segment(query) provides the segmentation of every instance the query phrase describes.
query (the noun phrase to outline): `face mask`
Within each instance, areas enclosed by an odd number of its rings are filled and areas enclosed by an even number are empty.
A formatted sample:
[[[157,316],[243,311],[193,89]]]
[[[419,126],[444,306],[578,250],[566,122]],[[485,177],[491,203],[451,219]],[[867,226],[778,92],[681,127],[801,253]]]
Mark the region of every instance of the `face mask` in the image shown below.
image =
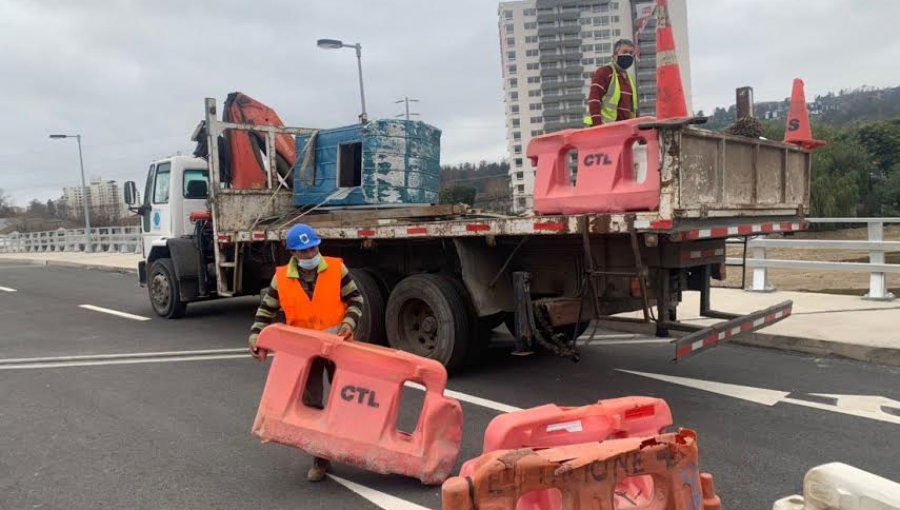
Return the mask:
[[[313,258],[309,259],[297,259],[299,267],[305,270],[312,270],[317,268],[321,260],[321,254],[316,254]]]
[[[627,69],[631,66],[634,61],[634,55],[619,55],[616,60],[618,66],[623,69]]]

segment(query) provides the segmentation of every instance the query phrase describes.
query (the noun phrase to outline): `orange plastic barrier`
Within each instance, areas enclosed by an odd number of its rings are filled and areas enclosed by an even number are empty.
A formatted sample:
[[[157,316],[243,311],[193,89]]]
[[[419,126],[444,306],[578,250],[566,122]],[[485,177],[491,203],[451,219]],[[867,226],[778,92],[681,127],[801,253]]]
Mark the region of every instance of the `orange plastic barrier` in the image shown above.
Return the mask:
[[[345,342],[335,335],[276,324],[265,328],[259,336],[258,347],[275,352],[252,432],[265,442],[271,441],[299,448],[311,454],[383,474],[400,474],[417,478],[426,484],[438,484],[449,476],[459,454],[462,434],[462,411],[459,402],[443,395],[448,375],[440,363],[404,352],[366,343]],[[335,371],[329,395],[323,410],[303,405],[302,397],[313,361],[319,357],[335,363]],[[426,392],[422,411],[415,431],[411,434],[399,431],[396,426],[403,385],[408,380],[425,386]]]
[[[813,139],[808,114],[807,105],[805,99],[804,82],[799,78],[795,78],[793,82],[791,99],[788,116],[787,116],[784,142],[795,144],[807,150],[812,150],[826,145],[826,142]]]
[[[650,117],[642,117],[583,129],[561,131],[533,138],[527,147],[527,154],[536,170],[534,197],[534,211],[540,214],[570,214],[658,210],[660,189],[659,159],[660,153],[656,129],[639,130],[637,125],[656,120]],[[573,186],[569,160],[573,152],[577,153],[577,175]],[[639,182],[638,164],[645,169],[643,177]],[[639,152],[634,149],[644,143]],[[634,157],[637,152],[643,157]]]
[[[648,510],[716,510],[703,502],[714,498],[702,491],[696,435],[692,430],[683,429],[677,433],[666,434],[650,438],[628,438],[543,449],[500,450],[478,457],[472,476],[449,478],[442,486],[442,510],[513,510],[521,497],[531,491],[557,489],[562,495],[562,508],[576,510],[613,510],[617,508],[615,493],[619,484],[631,477],[649,476],[653,479],[654,489],[647,502],[633,507]]]
[[[483,453],[504,449],[531,448],[545,448],[613,439],[654,436],[663,432],[673,421],[670,409],[664,400],[650,397],[633,396],[613,399],[601,400],[594,404],[578,407],[562,407],[552,404],[501,415],[491,421],[486,430],[483,449]],[[630,508],[642,501],[648,500],[653,491],[652,479],[648,477],[634,477],[615,488],[620,508]],[[559,493],[554,491],[537,491],[525,495],[518,501],[517,510],[558,510],[562,508],[562,501]],[[464,463],[459,476],[470,476],[474,472],[477,458]]]

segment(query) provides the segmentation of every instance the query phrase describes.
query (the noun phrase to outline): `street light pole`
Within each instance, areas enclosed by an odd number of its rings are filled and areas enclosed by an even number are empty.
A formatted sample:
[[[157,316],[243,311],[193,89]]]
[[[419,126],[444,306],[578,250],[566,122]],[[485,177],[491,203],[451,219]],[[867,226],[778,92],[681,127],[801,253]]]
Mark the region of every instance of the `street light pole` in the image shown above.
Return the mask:
[[[89,190],[86,185],[81,142],[81,134],[74,135],[50,135],[50,139],[76,138],[78,148],[80,168],[82,189],[85,220],[86,252],[93,252],[90,218],[89,195]]]
[[[358,43],[354,45],[356,53],[358,64],[358,70],[359,82],[361,101],[361,108],[362,112],[360,118],[361,123],[365,124],[367,121],[367,117],[365,101],[363,80],[363,76],[361,64],[361,44]]]
[[[362,111],[359,117],[362,124],[367,123],[367,115],[365,103],[364,88],[361,61],[361,44],[357,43],[353,44],[345,44],[343,41],[334,39],[319,39],[317,42],[317,46],[324,49],[354,48],[356,53],[358,64],[358,73],[360,93]]]

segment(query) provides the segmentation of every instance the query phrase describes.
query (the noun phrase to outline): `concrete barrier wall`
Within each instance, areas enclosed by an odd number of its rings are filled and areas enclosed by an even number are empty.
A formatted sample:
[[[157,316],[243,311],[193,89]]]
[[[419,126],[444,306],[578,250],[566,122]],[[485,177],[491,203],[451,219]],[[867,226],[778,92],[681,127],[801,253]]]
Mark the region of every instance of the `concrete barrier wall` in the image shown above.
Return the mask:
[[[0,237],[0,253],[35,253],[60,252],[128,253],[141,253],[141,236],[140,227],[99,227],[91,229],[90,236],[91,249],[88,250],[88,237],[85,233],[85,229],[61,229],[50,231],[21,233],[15,232],[7,236]]]

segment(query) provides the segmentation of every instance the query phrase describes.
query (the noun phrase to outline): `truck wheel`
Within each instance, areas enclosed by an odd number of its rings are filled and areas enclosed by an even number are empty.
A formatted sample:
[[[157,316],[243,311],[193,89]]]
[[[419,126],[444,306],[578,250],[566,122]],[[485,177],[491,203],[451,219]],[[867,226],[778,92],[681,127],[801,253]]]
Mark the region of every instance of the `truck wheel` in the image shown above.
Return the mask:
[[[179,286],[171,259],[167,258],[161,258],[154,261],[150,269],[147,285],[151,304],[155,313],[161,317],[169,319],[179,318],[184,315],[187,303],[181,301]]]
[[[450,371],[460,369],[465,362],[469,339],[474,330],[465,298],[449,277],[435,274],[417,274],[405,278],[395,287],[388,300],[386,315],[386,326],[388,341],[391,347],[439,361]]]
[[[350,270],[351,275],[361,293],[364,300],[364,304],[361,317],[356,329],[356,337],[359,341],[383,345],[386,344],[384,319],[385,315],[385,297],[380,286],[369,270],[356,268]]]

